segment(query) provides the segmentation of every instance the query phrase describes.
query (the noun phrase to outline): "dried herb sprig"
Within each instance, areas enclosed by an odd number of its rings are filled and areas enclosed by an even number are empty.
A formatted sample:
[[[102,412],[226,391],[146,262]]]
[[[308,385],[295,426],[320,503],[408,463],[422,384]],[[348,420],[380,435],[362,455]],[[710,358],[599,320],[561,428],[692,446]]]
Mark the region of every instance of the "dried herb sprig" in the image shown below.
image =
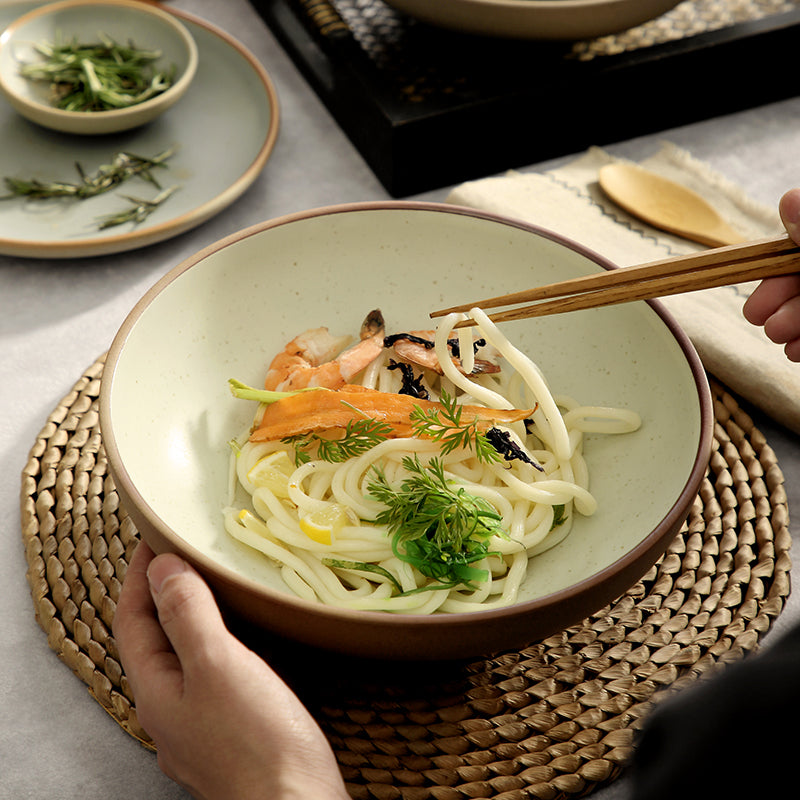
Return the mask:
[[[152,157],[145,157],[128,152],[117,153],[109,164],[101,165],[95,173],[87,174],[80,163],[76,162],[75,167],[80,178],[79,182],[28,180],[7,177],[3,180],[10,193],[0,196],[0,200],[22,197],[33,200],[45,200],[62,198],[82,200],[108,192],[134,177],[138,177],[161,190],[154,199],[145,199],[123,195],[132,205],[127,209],[98,218],[97,225],[100,230],[131,222],[138,224],[144,220],[168,199],[179,187],[174,185],[163,190],[153,171],[157,168],[166,167],[166,161],[175,153],[175,148],[170,148]]]
[[[137,176],[161,189],[160,184],[153,173],[156,168],[163,168],[175,152],[175,148],[170,148],[150,158],[124,151],[115,154],[111,162],[100,166],[95,173],[87,174],[80,163],[76,162],[75,167],[80,178],[79,182],[74,183],[63,181],[43,181],[35,178],[28,180],[5,177],[4,182],[10,194],[2,195],[0,199],[7,199],[22,196],[32,199],[72,198],[85,199],[107,192],[133,177]]]
[[[30,80],[49,83],[52,89],[53,105],[63,110],[77,112],[94,112],[129,107],[140,103],[166,91],[174,82],[174,68],[169,71],[156,70],[153,65],[162,55],[161,51],[140,49],[132,43],[123,46],[101,32],[97,42],[81,43],[75,38],[69,41],[40,42],[34,49],[44,58],[42,62],[26,64],[20,68],[20,73]]]
[[[159,193],[155,198],[148,200],[124,195],[125,199],[129,200],[133,205],[125,210],[100,217],[97,221],[98,228],[102,230],[129,222],[137,224],[141,223],[172,195],[180,187],[172,186]]]

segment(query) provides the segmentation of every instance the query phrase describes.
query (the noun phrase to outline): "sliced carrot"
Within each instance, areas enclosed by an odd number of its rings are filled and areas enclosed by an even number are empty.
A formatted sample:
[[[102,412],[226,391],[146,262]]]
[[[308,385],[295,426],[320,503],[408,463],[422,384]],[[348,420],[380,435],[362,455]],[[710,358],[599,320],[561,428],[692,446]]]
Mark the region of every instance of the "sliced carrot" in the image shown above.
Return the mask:
[[[425,411],[445,408],[441,404],[405,395],[382,392],[359,386],[347,385],[340,389],[303,392],[277,401],[267,406],[259,424],[250,437],[251,441],[269,441],[316,431],[347,427],[348,422],[368,418],[383,422],[391,426],[396,437],[407,436],[412,433],[411,414],[416,406]],[[516,422],[532,415],[533,409],[496,410],[478,406],[466,405],[462,407],[462,420],[468,424],[477,418],[479,428],[487,429],[496,424]]]

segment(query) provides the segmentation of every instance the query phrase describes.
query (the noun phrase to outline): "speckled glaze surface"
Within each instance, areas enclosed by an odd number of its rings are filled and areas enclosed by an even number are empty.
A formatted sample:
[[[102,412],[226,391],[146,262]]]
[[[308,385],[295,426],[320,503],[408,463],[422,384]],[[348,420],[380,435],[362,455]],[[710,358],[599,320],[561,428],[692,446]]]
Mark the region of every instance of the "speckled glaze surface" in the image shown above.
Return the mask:
[[[226,385],[230,377],[258,386],[273,354],[299,331],[325,324],[335,333],[356,331],[367,310],[380,306],[391,330],[428,327],[430,309],[588,273],[612,266],[580,247],[534,227],[461,208],[435,204],[390,202],[328,207],[276,219],[241,232],[211,246],[174,268],[141,299],[120,329],[109,352],[101,393],[101,423],[111,471],[121,496],[142,537],[157,550],[178,550],[205,573],[223,601],[259,626],[300,641],[353,654],[401,658],[459,658],[525,644],[581,619],[624,591],[652,565],[682,524],[705,471],[712,435],[711,401],[704,373],[690,343],[658,304],[637,303],[508,324],[504,333],[540,365],[554,392],[571,395],[586,404],[627,406],[641,413],[643,425],[636,434],[588,438],[586,456],[599,509],[593,517],[579,519],[563,543],[533,560],[518,605],[503,610],[426,617],[343,611],[304,601],[287,592],[275,567],[227,537],[220,514],[229,494],[229,440],[250,425],[255,404],[233,400]]]
[[[570,40],[588,39],[626,30],[661,15],[676,6],[680,0],[439,0],[433,3],[426,0],[387,0],[388,4],[414,17],[431,24],[468,33],[521,39]]]
[[[131,129],[151,121],[169,109],[185,95],[196,74],[198,62],[197,46],[190,32],[175,16],[157,7],[132,0],[65,0],[31,10],[7,27],[0,37],[0,88],[14,108],[25,117],[45,127],[71,134],[100,135]],[[50,87],[27,79],[19,72],[19,63],[36,63],[41,58],[34,49],[38,43],[74,40],[83,44],[96,41],[99,33],[117,42],[132,43],[139,48],[161,52],[155,68],[174,71],[173,83],[166,91],[146,101],[130,107],[96,112],[67,111],[55,107],[50,100]]]

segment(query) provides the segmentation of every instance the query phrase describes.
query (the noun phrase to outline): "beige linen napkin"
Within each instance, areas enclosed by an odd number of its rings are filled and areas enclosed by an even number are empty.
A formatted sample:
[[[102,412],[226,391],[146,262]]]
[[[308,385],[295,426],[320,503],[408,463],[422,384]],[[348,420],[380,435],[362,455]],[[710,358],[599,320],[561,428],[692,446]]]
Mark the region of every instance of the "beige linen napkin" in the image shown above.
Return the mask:
[[[468,182],[453,189],[446,201],[528,221],[571,238],[623,267],[701,250],[703,246],[663,233],[637,220],[606,199],[596,182],[599,167],[617,160],[597,147],[562,167],[540,174],[514,173]],[[742,305],[757,282],[733,287],[722,287],[663,298],[662,302],[690,337],[708,371],[734,391],[792,430],[800,432],[800,367],[787,361],[781,347],[769,341],[762,330],[747,323],[741,313]],[[657,154],[640,163],[646,168],[685,185],[709,200],[733,227],[752,240],[775,235],[784,231],[776,208],[767,208],[749,199],[742,190],[677,146],[666,142]]]

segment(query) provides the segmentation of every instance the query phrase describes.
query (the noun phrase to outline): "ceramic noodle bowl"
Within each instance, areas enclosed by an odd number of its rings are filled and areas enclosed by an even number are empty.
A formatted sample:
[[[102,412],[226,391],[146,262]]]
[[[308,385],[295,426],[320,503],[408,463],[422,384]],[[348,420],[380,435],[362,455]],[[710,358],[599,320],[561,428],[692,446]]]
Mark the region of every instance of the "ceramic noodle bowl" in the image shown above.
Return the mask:
[[[407,202],[381,202],[337,206],[296,213],[251,227],[207,247],[168,272],[134,307],[110,347],[101,390],[101,422],[110,469],[123,504],[144,539],[157,551],[175,551],[187,558],[206,576],[220,601],[254,633],[362,657],[405,659],[461,659],[524,645],[582,620],[624,592],[652,566],[682,526],[704,474],[712,441],[712,409],[705,373],[688,339],[658,302],[640,302],[505,324],[502,333],[540,366],[554,394],[568,394],[584,404],[627,407],[641,414],[642,427],[624,435],[588,435],[584,446],[597,513],[577,518],[569,534],[555,547],[532,559],[515,605],[491,610],[426,615],[346,610],[299,597],[285,586],[276,564],[226,534],[221,513],[229,498],[229,441],[251,425],[256,404],[231,397],[229,377],[260,387],[272,356],[301,331],[324,324],[334,333],[357,332],[366,312],[380,306],[389,331],[431,328],[430,310],[612,268],[602,258],[575,243],[531,225],[454,206]]]

